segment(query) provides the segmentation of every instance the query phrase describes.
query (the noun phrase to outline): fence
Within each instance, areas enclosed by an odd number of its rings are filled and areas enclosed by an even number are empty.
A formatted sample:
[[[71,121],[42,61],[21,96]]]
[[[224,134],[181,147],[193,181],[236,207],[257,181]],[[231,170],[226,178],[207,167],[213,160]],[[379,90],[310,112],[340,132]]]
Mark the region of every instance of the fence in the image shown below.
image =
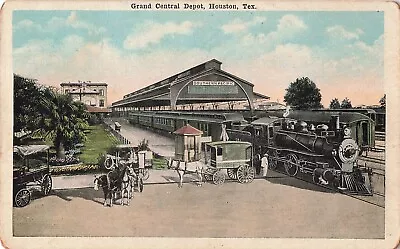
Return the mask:
[[[122,143],[125,144],[131,144],[131,142],[120,134],[120,133],[113,128],[112,125],[109,125],[105,123],[103,123],[103,125],[105,128],[107,130]]]

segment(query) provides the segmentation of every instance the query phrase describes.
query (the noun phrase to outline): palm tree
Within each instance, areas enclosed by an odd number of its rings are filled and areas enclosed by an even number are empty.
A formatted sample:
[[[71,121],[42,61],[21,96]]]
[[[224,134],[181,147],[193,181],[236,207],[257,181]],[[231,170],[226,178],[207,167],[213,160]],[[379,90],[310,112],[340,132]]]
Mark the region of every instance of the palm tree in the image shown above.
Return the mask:
[[[54,89],[47,88],[43,92],[40,102],[42,118],[41,119],[41,125],[42,129],[45,134],[45,137],[50,137],[53,141],[56,151],[57,158],[65,159],[65,148],[71,148],[73,144],[84,140],[85,138],[84,130],[88,127],[87,118],[87,114],[85,106],[79,102],[74,102],[70,95],[58,94]]]

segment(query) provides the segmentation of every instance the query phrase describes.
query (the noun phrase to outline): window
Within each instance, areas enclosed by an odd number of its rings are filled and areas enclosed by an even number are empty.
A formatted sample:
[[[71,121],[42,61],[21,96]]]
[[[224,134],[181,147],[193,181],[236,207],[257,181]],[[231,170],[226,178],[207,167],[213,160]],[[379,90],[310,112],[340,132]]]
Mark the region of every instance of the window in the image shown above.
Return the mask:
[[[100,100],[99,106],[102,107],[104,107],[104,100]]]
[[[104,90],[102,89],[100,89],[100,96],[104,96]]]
[[[68,94],[69,93],[69,89],[66,89],[65,92],[65,94]]]
[[[223,152],[222,147],[217,147],[217,156],[221,156],[222,154],[222,150]]]

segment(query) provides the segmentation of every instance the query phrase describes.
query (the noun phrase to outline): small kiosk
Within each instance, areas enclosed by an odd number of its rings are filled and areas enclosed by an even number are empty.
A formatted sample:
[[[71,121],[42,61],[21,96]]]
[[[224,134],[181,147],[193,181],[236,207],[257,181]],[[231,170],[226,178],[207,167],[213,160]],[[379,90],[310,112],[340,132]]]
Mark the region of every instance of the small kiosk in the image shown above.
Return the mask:
[[[175,136],[175,160],[177,160],[188,163],[189,162],[199,161],[201,157],[201,136],[203,132],[193,127],[189,123],[174,132]]]

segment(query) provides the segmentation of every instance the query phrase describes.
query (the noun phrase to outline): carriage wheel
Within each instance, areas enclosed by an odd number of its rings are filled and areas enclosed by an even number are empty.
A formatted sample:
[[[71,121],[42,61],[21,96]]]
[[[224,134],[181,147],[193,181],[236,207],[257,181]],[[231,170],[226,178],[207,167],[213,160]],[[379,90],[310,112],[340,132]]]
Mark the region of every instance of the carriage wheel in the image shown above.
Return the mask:
[[[43,178],[41,184],[41,190],[43,194],[44,195],[48,195],[50,192],[52,188],[52,179],[50,175],[46,174]]]
[[[225,179],[225,174],[220,170],[216,171],[213,175],[213,180],[214,184],[219,185],[223,183],[224,183]]]
[[[289,154],[286,156],[286,160],[284,163],[284,167],[287,174],[292,177],[297,175],[298,171],[298,165],[297,167],[298,161],[298,157],[294,154]]]
[[[227,175],[228,175],[230,179],[236,179],[237,177],[236,173],[237,175],[236,169],[227,169]]]
[[[149,179],[149,172],[150,174],[149,169],[144,169],[143,174],[143,179],[144,181]]]
[[[254,168],[247,165],[241,165],[237,170],[237,176],[238,182],[242,183],[250,183],[254,180],[255,174]]]
[[[109,170],[113,167],[115,163],[113,159],[111,157],[107,157],[104,163],[105,168],[108,170]]]
[[[143,192],[143,186],[144,188],[143,180],[144,179],[140,178],[138,180],[138,188],[139,192]]]
[[[204,177],[206,181],[210,181],[212,180],[212,176],[215,172],[215,170],[210,168],[207,168],[204,173]]]
[[[278,156],[276,150],[272,151],[270,156],[268,158],[268,168],[274,170],[276,169],[278,165],[278,161],[277,158]]]
[[[14,202],[15,200],[15,205],[18,207],[24,207],[30,203],[31,199],[31,195],[28,189],[24,188],[20,190],[19,190],[15,196]]]

